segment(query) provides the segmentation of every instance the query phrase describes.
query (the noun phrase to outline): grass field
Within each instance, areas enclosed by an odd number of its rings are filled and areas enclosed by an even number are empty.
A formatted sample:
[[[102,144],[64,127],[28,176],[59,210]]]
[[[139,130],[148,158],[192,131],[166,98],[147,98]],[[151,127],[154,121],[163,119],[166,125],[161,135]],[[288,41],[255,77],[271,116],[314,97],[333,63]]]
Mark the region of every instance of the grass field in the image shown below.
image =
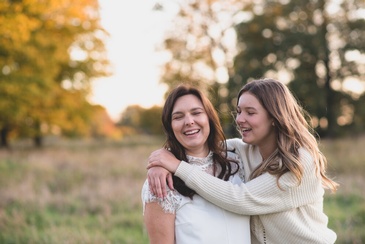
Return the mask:
[[[140,191],[146,176],[146,160],[151,151],[160,147],[162,141],[155,138],[144,138],[140,137],[119,142],[65,141],[49,141],[43,149],[34,149],[26,143],[16,144],[12,150],[0,150],[0,244],[33,243],[65,243],[69,244],[84,243],[106,243],[139,244],[149,243],[143,227]],[[320,146],[330,162],[329,172],[341,185],[337,194],[325,194],[325,211],[329,217],[329,225],[338,233],[338,243],[365,243],[365,137],[330,141],[323,141]]]

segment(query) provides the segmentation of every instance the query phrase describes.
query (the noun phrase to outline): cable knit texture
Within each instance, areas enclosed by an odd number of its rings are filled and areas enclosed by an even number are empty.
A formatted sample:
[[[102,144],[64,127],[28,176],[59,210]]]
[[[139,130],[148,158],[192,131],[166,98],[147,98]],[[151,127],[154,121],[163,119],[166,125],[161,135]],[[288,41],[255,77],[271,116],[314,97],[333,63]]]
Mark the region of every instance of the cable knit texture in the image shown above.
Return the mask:
[[[181,162],[175,174],[186,182],[188,186],[197,191],[199,195],[205,198],[209,201],[223,208],[233,212],[245,215],[251,215],[251,237],[252,243],[294,243],[298,244],[327,243],[334,243],[337,237],[335,233],[327,227],[328,221],[327,217],[323,212],[323,200],[324,190],[322,186],[320,178],[317,177],[315,170],[315,164],[312,157],[309,152],[304,149],[300,149],[300,158],[303,164],[304,172],[301,184],[298,183],[295,177],[292,173],[287,173],[282,176],[279,181],[281,189],[277,186],[276,177],[267,173],[243,184],[237,185],[222,181],[200,171],[196,166]],[[235,148],[242,159],[244,173],[247,178],[256,167],[263,161],[257,147],[246,144],[239,138],[227,140],[227,145],[231,148]]]

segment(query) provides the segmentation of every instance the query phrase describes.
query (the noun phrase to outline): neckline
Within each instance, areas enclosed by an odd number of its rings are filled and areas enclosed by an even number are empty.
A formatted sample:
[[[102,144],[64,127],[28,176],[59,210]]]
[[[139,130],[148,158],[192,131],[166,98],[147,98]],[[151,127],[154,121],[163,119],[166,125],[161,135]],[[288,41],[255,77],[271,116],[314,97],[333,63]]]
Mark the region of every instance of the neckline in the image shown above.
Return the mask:
[[[212,161],[213,153],[214,152],[210,151],[207,156],[203,158],[199,157],[192,156],[190,155],[186,155],[189,163],[193,163],[199,165],[203,165],[211,162]]]

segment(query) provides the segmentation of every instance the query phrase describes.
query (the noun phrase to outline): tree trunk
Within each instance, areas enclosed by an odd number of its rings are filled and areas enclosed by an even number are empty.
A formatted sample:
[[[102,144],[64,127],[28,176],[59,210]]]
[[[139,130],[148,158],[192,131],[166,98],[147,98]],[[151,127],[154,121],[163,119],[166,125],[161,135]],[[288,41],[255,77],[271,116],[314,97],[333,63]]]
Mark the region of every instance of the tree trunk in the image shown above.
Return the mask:
[[[33,139],[33,140],[35,147],[40,148],[43,146],[43,140],[42,136],[35,136]]]
[[[325,84],[324,88],[325,88],[326,99],[327,119],[328,126],[325,132],[325,136],[331,138],[329,137],[334,137],[336,132],[336,125],[335,102],[335,95],[334,91],[331,86],[331,71],[329,65],[329,57],[330,53],[328,45],[328,41],[326,37],[327,35],[327,30],[328,20],[326,14],[324,10],[324,3],[325,2],[321,1],[323,14],[322,33],[323,47],[324,55],[323,60],[326,71]]]
[[[327,116],[328,126],[326,131],[325,136],[329,138],[334,137],[336,132],[336,118],[334,110],[334,105],[335,107],[334,100],[334,93],[331,87],[331,78],[329,74],[328,73],[326,76],[325,88],[326,90],[326,98],[327,112]],[[325,64],[326,66],[329,64]],[[329,69],[328,72],[329,73]]]
[[[7,148],[9,147],[8,140],[8,134],[9,130],[5,125],[2,129],[1,127],[0,134],[0,148]]]

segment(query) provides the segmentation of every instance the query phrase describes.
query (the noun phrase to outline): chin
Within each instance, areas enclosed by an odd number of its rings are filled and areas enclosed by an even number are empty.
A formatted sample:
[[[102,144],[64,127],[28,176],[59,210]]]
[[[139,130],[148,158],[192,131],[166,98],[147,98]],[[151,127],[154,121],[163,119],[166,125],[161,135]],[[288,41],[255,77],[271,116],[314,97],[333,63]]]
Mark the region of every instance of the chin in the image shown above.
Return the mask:
[[[253,144],[252,141],[247,138],[244,138],[243,136],[242,141],[248,144]]]

